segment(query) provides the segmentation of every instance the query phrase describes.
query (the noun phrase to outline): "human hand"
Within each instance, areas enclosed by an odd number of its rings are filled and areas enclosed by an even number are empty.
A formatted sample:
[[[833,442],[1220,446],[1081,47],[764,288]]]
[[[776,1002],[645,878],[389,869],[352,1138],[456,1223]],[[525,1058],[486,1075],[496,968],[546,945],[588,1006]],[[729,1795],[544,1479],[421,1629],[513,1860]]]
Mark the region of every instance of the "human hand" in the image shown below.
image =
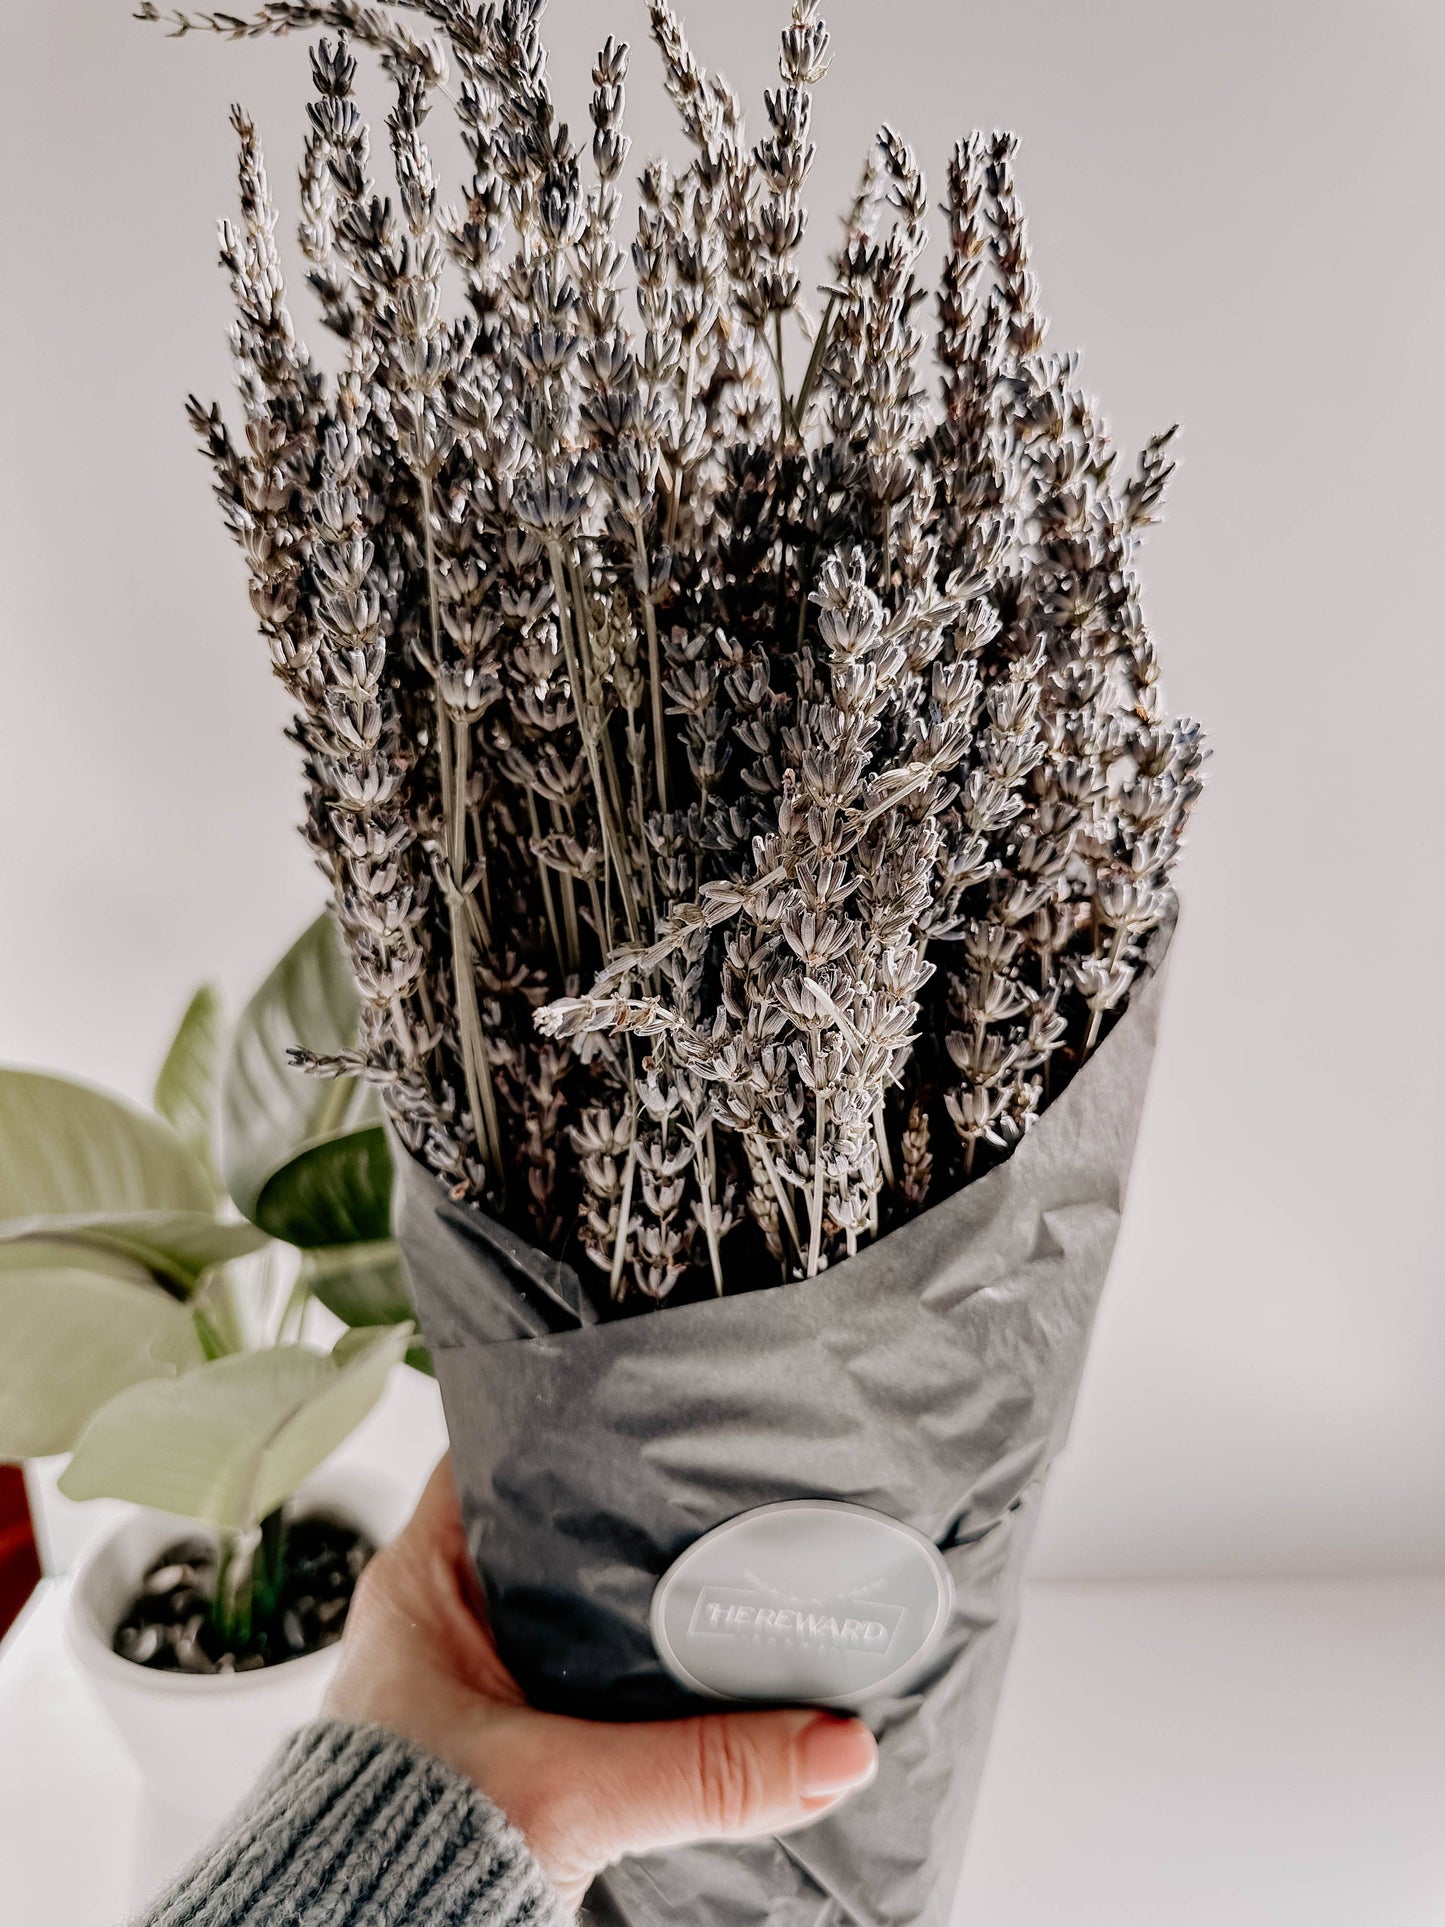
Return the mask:
[[[366,1568],[349,1614],[337,1673],[323,1709],[329,1717],[381,1725],[448,1762],[467,1775],[515,1825],[565,1901],[576,1908],[596,1874],[619,1857],[706,1839],[745,1839],[805,1825],[873,1776],[878,1758],[872,1735],[860,1722],[806,1710],[727,1713],[678,1720],[614,1725],[541,1713],[531,1708],[498,1655],[468,1552],[449,1459],[436,1468],[406,1530]]]

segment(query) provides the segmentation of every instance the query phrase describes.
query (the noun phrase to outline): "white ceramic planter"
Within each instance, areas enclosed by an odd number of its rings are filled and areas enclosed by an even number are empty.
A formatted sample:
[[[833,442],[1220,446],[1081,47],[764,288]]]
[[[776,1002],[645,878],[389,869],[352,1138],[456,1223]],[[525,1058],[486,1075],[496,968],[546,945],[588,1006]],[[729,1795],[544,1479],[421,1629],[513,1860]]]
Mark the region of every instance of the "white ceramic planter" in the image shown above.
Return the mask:
[[[195,1523],[156,1512],[133,1510],[89,1547],[76,1569],[66,1610],[66,1637],[70,1653],[153,1792],[160,1800],[200,1818],[219,1821],[244,1797],[287,1734],[316,1717],[340,1655],[338,1646],[250,1673],[202,1676],[158,1672],[119,1657],[111,1648],[115,1628],[135,1596],[147,1567],[170,1542],[198,1534]],[[406,1521],[413,1495],[402,1485],[371,1473],[339,1467],[324,1469],[299,1493],[298,1508],[324,1511],[355,1524],[379,1545],[395,1535]]]

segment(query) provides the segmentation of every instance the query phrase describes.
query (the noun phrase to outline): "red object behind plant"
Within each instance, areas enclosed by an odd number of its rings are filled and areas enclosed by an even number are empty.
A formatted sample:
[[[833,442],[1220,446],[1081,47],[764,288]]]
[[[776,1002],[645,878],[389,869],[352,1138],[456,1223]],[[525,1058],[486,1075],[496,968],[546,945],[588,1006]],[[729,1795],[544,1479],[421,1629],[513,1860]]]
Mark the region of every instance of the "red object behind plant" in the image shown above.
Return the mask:
[[[0,1637],[4,1634],[17,1617],[40,1578],[40,1568],[29,1513],[23,1476],[19,1466],[0,1466]]]

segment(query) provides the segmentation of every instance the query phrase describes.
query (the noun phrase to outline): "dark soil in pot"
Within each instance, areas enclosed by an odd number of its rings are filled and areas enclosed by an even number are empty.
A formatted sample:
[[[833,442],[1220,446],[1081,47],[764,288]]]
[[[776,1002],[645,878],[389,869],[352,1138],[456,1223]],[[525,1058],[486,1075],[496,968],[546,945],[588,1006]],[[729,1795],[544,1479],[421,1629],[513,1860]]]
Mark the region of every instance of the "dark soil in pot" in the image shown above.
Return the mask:
[[[275,1599],[266,1611],[255,1613],[248,1638],[229,1641],[211,1614],[218,1574],[216,1545],[200,1537],[181,1540],[166,1548],[148,1569],[139,1594],[116,1629],[112,1649],[123,1658],[156,1670],[207,1676],[252,1671],[322,1650],[340,1639],[357,1580],[376,1548],[354,1526],[315,1514],[288,1523],[284,1565]]]

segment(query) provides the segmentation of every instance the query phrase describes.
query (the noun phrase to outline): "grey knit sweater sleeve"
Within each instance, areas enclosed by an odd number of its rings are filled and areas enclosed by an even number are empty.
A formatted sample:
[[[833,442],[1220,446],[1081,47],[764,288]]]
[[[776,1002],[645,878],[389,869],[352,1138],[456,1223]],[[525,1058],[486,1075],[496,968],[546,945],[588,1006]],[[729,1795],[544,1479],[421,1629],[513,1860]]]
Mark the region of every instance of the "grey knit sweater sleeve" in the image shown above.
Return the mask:
[[[135,1922],[133,1927],[563,1927],[572,1918],[505,1817],[462,1774],[379,1727],[332,1722],[307,1726],[288,1742],[259,1788],[226,1829]]]

